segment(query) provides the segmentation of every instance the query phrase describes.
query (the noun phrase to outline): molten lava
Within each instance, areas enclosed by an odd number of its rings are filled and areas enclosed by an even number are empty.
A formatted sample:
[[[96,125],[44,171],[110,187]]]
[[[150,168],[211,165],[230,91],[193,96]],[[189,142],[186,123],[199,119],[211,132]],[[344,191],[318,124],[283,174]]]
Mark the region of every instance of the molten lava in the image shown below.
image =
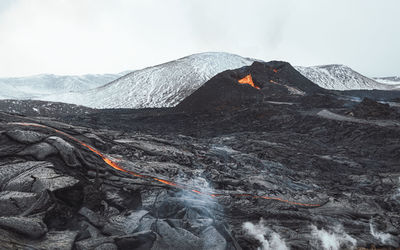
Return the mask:
[[[276,84],[280,84],[279,83],[273,80],[270,80],[270,83]]]
[[[257,89],[260,89],[260,87],[256,86],[253,81],[251,74],[248,75],[243,78],[237,81],[241,84],[248,84],[253,87]]]
[[[273,72],[276,73],[279,71],[277,69],[273,69]]]
[[[16,122],[14,123],[9,123],[15,125],[36,127],[51,130],[68,138],[76,142],[89,150],[100,157],[105,163],[114,169],[119,171],[124,172],[133,176],[147,179],[165,184],[173,187],[190,191],[197,194],[213,197],[231,196],[232,197],[246,197],[250,198],[257,199],[273,200],[286,203],[288,204],[306,207],[319,207],[324,204],[312,204],[302,203],[291,201],[276,197],[260,196],[259,195],[245,194],[240,193],[236,194],[223,194],[202,192],[191,187],[183,184],[179,184],[166,180],[151,176],[139,174],[125,169],[102,153],[91,146],[76,138],[64,132],[57,129],[40,124],[34,123],[28,123]],[[248,78],[251,83],[253,82],[250,74],[243,79]],[[259,89],[259,88],[253,84],[252,86]]]

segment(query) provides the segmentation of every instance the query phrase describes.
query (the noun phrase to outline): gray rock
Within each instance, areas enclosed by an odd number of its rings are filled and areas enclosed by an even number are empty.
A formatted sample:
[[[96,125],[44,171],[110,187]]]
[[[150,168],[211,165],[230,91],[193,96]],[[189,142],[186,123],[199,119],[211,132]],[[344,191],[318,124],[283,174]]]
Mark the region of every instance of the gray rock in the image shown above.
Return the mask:
[[[106,243],[102,244],[96,247],[95,250],[118,250],[118,248],[115,244],[111,243]]]
[[[107,221],[104,226],[102,230],[103,233],[107,235],[124,235],[126,234],[124,226],[126,218],[127,217],[125,217],[121,215],[115,215],[108,218],[107,217]]]
[[[125,208],[129,210],[134,210],[136,209],[142,205],[141,196],[140,192],[136,192],[132,191],[129,192],[124,190],[113,188],[115,189],[108,190],[105,192],[106,196],[106,200],[110,203],[115,205],[121,208]],[[111,175],[106,179],[113,181],[117,181],[125,179],[126,178],[121,178]]]
[[[157,220],[155,224],[153,225],[156,231],[160,236],[154,243],[152,250],[171,249],[198,249],[202,244],[200,238],[194,235],[188,231],[181,228],[174,228],[169,225],[166,221],[162,220]]]
[[[59,152],[62,158],[67,165],[73,167],[79,166],[80,164],[75,154],[75,147],[63,139],[59,137],[55,136],[51,136],[46,139],[46,143],[47,142],[54,146]]]
[[[40,143],[32,145],[26,148],[22,151],[18,153],[18,155],[25,156],[29,155],[34,157],[38,160],[43,160],[50,155],[55,154],[58,152],[53,146],[45,142],[40,142]]]
[[[39,240],[34,240],[30,239],[25,236],[19,235],[9,231],[4,230],[0,228],[0,249],[26,249],[60,250],[72,250],[74,242],[78,232],[72,231],[50,231],[43,237]]]
[[[149,213],[148,211],[144,210],[140,210],[138,211],[132,212],[129,216],[128,215],[124,224],[124,228],[126,233],[129,234],[135,232],[138,228],[141,223],[142,218]]]
[[[103,227],[105,223],[105,220],[98,214],[88,208],[84,207],[83,207],[79,210],[79,214],[80,214],[88,219],[88,221],[97,227]]]
[[[22,144],[21,144],[18,142],[14,141],[8,137],[4,135],[0,135],[0,157],[8,156],[12,156],[23,150],[26,145]]]
[[[141,219],[147,214],[148,214],[148,211],[144,210],[140,210],[138,211],[132,212],[127,216],[117,215],[109,217],[102,231],[104,233],[110,235],[123,235],[130,234],[136,231],[139,227],[141,223]],[[147,229],[151,227],[149,226]]]
[[[92,238],[76,242],[75,246],[77,250],[92,250],[99,246],[100,246],[107,243],[114,243],[114,238],[112,237],[102,237],[98,238]]]
[[[143,250],[152,249],[153,244],[157,237],[155,233],[151,231],[144,231],[129,235],[118,237],[116,237],[115,242],[120,250],[129,250],[133,248],[133,246],[135,250]]]
[[[17,217],[0,217],[0,227],[17,232],[18,233],[22,234],[35,239],[40,237],[46,234],[47,232],[47,227],[43,222],[42,220],[37,218]]]
[[[35,242],[34,246],[39,249],[54,250],[69,250],[73,249],[74,242],[76,237],[78,233],[75,231],[51,231],[46,234],[46,235],[44,239],[38,242]]]
[[[98,229],[94,226],[88,222],[84,221],[83,220],[80,224],[80,225],[82,228],[86,228],[86,230],[90,236],[91,238],[95,238],[104,237],[104,236],[100,231],[99,229]]]
[[[22,173],[38,166],[42,164],[43,164],[43,162],[39,162],[29,161],[30,162],[25,162],[10,164],[1,165],[0,168],[0,188],[1,188],[8,183],[11,179],[15,179],[16,178]]]
[[[21,192],[13,191],[2,191],[4,192],[0,192],[0,216],[14,216],[20,214],[30,207],[33,204],[37,201],[38,197],[37,198],[38,195],[34,193]]]
[[[78,180],[72,177],[68,176],[64,176],[59,174],[54,171],[54,164],[47,162],[41,162],[41,164],[26,170],[22,173],[8,181],[8,183],[4,185],[4,190],[10,190],[30,192],[34,192],[39,193],[46,190],[54,191],[60,189],[73,186],[79,182]]]
[[[45,139],[47,136],[43,134],[34,131],[24,130],[13,130],[11,131],[7,131],[6,134],[11,138],[16,141],[23,143],[30,144],[39,142]]]
[[[227,246],[227,243],[225,239],[214,227],[210,226],[209,226],[200,234],[203,244],[203,249],[218,250],[225,250]]]
[[[142,218],[139,225],[136,229],[135,231],[138,232],[142,231],[146,231],[151,230],[152,226],[156,221],[156,219],[148,214],[143,217]]]

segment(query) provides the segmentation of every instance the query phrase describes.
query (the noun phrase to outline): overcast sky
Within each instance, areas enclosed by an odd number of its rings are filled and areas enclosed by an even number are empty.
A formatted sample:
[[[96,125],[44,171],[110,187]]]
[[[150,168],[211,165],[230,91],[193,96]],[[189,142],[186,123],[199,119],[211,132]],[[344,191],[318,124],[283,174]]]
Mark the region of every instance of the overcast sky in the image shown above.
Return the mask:
[[[0,77],[29,75],[43,73],[65,74],[110,73],[146,67],[195,53],[210,51],[224,51],[268,61],[273,59],[286,60],[294,65],[345,64],[368,76],[385,76],[400,75],[400,0],[225,0],[46,0],[0,0]]]

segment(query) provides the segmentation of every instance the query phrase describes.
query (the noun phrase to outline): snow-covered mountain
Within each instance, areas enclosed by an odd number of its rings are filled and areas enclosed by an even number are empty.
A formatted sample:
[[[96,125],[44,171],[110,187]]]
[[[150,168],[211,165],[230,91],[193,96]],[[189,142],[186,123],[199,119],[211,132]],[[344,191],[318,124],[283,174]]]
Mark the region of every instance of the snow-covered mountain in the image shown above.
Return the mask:
[[[228,53],[215,52],[204,53],[196,54],[159,65],[135,71],[103,86],[93,89],[87,91],[73,92],[57,95],[52,95],[40,99],[44,100],[71,103],[96,108],[133,108],[156,107],[171,107],[176,105],[186,97],[195,91],[204,83],[217,74],[225,70],[238,68],[249,65],[255,60]]]
[[[120,77],[129,72],[122,72],[118,74],[91,74],[75,76],[46,74],[24,77],[0,78],[0,99],[31,99],[35,98],[39,99],[47,95],[64,93],[72,91],[82,91],[101,86]]]
[[[307,67],[296,66],[295,68],[302,74],[309,79],[320,86],[327,89],[344,90],[366,89],[370,89],[391,90],[396,89],[396,86],[374,80],[363,75],[344,65],[338,65],[326,65]]]
[[[93,108],[136,108],[159,107],[171,107],[176,105],[215,75],[225,70],[238,68],[252,64],[255,60],[228,53],[218,52],[207,52],[193,55],[169,62],[129,73],[94,75],[73,76],[39,75],[30,77],[10,78],[0,78],[0,99],[31,99],[67,103],[87,106]],[[361,89],[380,89],[387,90],[400,89],[400,79],[395,77],[379,78],[373,79],[366,77],[344,65],[322,65],[324,66],[303,67],[299,66],[295,67],[303,75],[323,88],[340,90]]]
[[[376,81],[384,84],[393,85],[400,89],[400,77],[394,76],[392,77],[374,77],[373,79]]]

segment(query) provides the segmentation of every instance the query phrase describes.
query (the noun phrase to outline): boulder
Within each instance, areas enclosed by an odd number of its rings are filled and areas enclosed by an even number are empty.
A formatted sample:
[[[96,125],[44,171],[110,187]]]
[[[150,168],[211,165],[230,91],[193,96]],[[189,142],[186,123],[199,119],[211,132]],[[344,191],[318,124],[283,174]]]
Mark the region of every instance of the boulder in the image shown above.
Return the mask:
[[[39,133],[39,132],[27,130],[21,130],[17,129],[19,130],[15,130],[7,131],[6,133],[10,138],[21,143],[28,144],[38,143],[39,142],[43,140],[47,137],[47,135]]]
[[[157,220],[153,225],[154,230],[158,233],[159,237],[154,243],[152,250],[171,249],[195,249],[202,245],[201,239],[190,232],[184,229],[180,228],[174,228],[169,225],[165,220]]]
[[[38,197],[38,195],[34,193],[25,192],[11,191],[2,191],[4,192],[0,192],[0,216],[13,216],[18,215],[22,213],[29,208],[37,201]]]
[[[47,227],[43,222],[42,220],[37,218],[19,217],[0,217],[0,227],[6,229],[6,230],[10,230],[29,237],[34,239],[39,238],[46,234],[47,232]]]
[[[18,153],[18,155],[25,156],[32,156],[36,159],[39,160],[43,160],[47,157],[51,155],[56,154],[58,151],[51,145],[45,142],[40,142],[40,143],[29,146],[22,151]]]

